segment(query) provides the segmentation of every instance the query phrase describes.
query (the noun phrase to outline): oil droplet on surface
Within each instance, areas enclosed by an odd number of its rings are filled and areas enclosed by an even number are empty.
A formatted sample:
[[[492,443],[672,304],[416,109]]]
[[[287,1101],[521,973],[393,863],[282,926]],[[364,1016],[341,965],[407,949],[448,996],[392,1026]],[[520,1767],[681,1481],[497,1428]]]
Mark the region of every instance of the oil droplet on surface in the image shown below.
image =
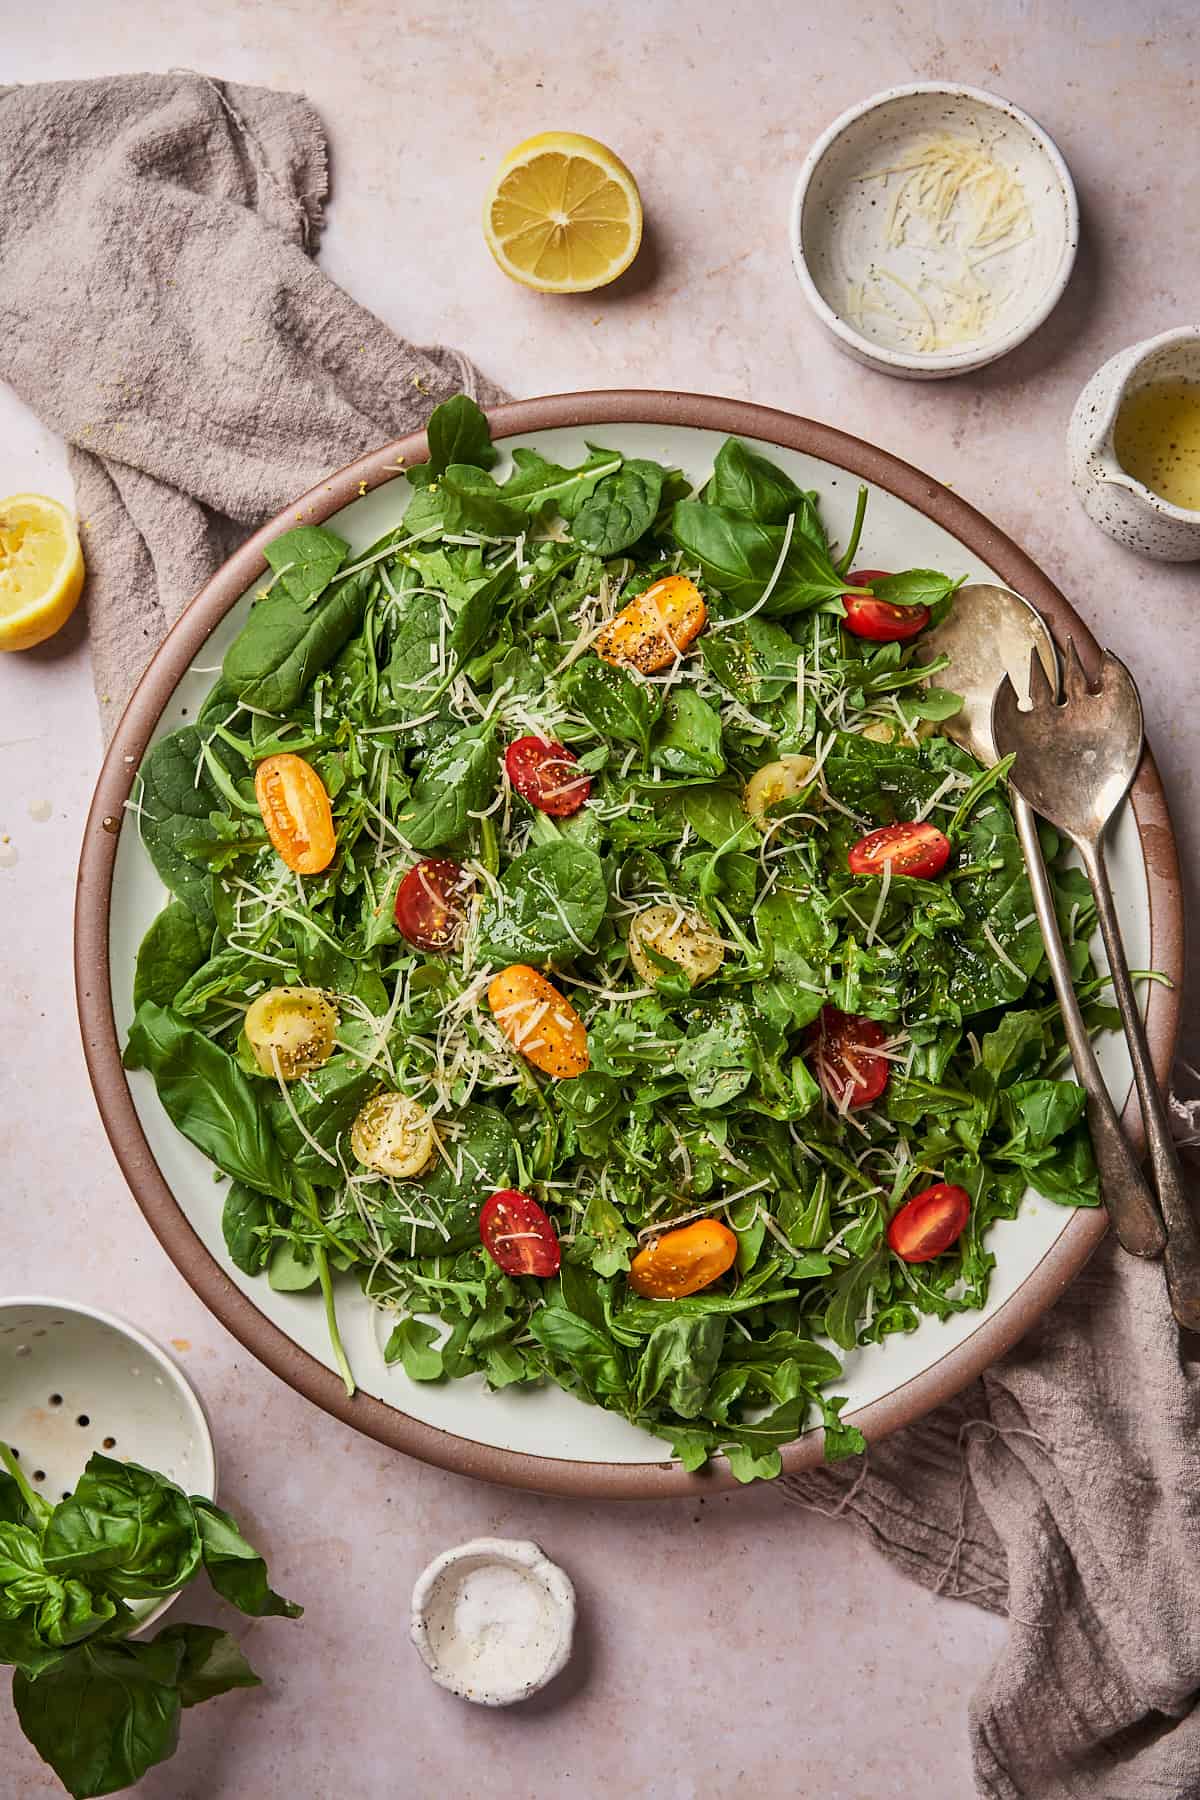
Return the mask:
[[[36,822],[46,822],[52,817],[53,805],[47,798],[30,801],[28,808],[29,817]]]
[[[15,867],[19,860],[19,854],[17,849],[6,836],[0,839],[0,869],[7,869]]]
[[[105,817],[102,821],[102,829],[107,833],[111,835],[116,835],[120,827],[120,821],[110,815]]]

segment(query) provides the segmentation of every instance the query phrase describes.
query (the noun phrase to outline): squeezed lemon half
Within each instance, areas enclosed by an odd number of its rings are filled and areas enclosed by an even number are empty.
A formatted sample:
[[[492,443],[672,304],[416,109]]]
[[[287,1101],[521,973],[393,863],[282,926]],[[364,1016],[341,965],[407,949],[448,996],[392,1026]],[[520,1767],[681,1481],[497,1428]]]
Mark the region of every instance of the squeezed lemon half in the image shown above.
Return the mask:
[[[79,539],[72,518],[60,503],[43,495],[23,494],[0,501],[0,651],[17,651],[37,645],[57,632],[73,612],[81,594],[85,570]]]
[[[497,171],[484,206],[484,233],[490,250],[503,271],[518,282],[543,292],[568,293],[591,291],[613,281],[631,264],[642,237],[642,206],[635,178],[616,154],[595,139],[574,133],[548,132],[530,138],[509,152]]]

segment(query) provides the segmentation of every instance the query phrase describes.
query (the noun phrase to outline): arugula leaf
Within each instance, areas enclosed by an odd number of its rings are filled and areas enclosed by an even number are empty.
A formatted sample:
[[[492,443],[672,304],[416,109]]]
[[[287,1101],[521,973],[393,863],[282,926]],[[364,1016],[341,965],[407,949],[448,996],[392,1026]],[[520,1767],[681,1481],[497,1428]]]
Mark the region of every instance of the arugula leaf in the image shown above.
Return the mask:
[[[590,497],[603,477],[615,474],[622,468],[624,459],[620,453],[591,448],[585,461],[572,470],[551,463],[530,448],[518,447],[513,451],[514,469],[501,488],[504,499],[518,501],[528,516],[534,516],[551,505],[566,518],[573,517]]]
[[[658,1326],[647,1339],[638,1362],[634,1398],[639,1413],[660,1399],[682,1418],[693,1419],[702,1411],[721,1356],[726,1330],[726,1318],[718,1313],[671,1319]]]
[[[400,1320],[391,1332],[384,1350],[384,1360],[390,1365],[400,1360],[406,1374],[414,1381],[427,1382],[439,1380],[444,1375],[443,1358],[437,1344],[439,1332],[427,1322],[409,1317]]]
[[[472,465],[452,464],[446,468],[438,483],[444,529],[453,532],[472,531],[514,537],[521,531],[524,515],[524,508],[507,495],[486,472]]]

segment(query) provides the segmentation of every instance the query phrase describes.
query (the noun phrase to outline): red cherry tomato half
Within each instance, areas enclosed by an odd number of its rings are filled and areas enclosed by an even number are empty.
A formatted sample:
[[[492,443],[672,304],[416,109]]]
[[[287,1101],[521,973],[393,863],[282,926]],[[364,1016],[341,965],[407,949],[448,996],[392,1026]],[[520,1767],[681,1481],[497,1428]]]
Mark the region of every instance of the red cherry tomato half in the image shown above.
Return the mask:
[[[933,825],[923,822],[898,822],[871,832],[852,846],[848,853],[848,870],[857,875],[881,875],[889,865],[892,874],[928,880],[938,876],[950,857],[951,845],[946,836]]]
[[[887,1240],[892,1250],[907,1263],[922,1263],[936,1258],[956,1242],[967,1224],[970,1212],[970,1195],[963,1187],[939,1182],[909,1199],[892,1218],[887,1229]]]
[[[584,773],[571,773],[578,761],[573,753],[557,742],[549,742],[535,736],[523,736],[509,745],[505,754],[505,766],[510,781],[517,792],[539,810],[553,817],[566,817],[578,811],[590,795],[592,785],[590,777]]]
[[[448,951],[456,947],[466,916],[466,898],[473,884],[471,875],[457,863],[448,859],[422,859],[410,869],[399,884],[395,901],[395,921],[402,935],[417,948],[429,951]]]
[[[926,606],[901,606],[873,597],[845,594],[841,597],[847,613],[842,623],[852,635],[878,642],[905,641],[916,636],[929,623],[930,611]],[[851,571],[849,579],[854,586],[863,587],[885,578],[889,572],[878,570]]]
[[[545,1212],[532,1198],[518,1190],[508,1189],[495,1192],[482,1207],[479,1223],[481,1241],[494,1262],[509,1276],[528,1275],[546,1279],[558,1272],[561,1260],[560,1245],[553,1225]]]
[[[875,1053],[887,1040],[888,1032],[879,1022],[865,1017],[845,1013],[830,1005],[825,1005],[809,1032],[807,1046],[819,1083],[832,1104],[842,1111],[868,1106],[880,1097],[887,1087],[890,1071],[887,1057]]]

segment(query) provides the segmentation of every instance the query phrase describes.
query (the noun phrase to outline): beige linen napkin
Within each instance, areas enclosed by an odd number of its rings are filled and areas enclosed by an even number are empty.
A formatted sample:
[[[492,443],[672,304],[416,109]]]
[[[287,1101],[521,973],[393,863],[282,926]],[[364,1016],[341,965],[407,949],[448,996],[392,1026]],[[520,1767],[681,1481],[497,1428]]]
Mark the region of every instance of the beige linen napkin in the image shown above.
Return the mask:
[[[69,442],[89,567],[88,602],[97,687],[107,734],[154,647],[236,540],[339,464],[422,423],[433,404],[463,387],[486,403],[503,396],[454,351],[410,347],[326,279],[311,262],[326,187],[324,134],[306,100],[181,73],[0,90],[0,375]],[[1167,1307],[1160,1268],[1122,1256],[1109,1242],[1042,1325],[957,1401],[851,1463],[782,1483],[797,1504],[844,1514],[880,1552],[923,1585],[1009,1616],[1009,1641],[970,1709],[978,1791],[996,1800],[1192,1800],[1200,1795],[1200,1371],[1195,1340],[1180,1341]],[[905,1706],[921,1705],[921,1670],[896,1670]],[[897,1792],[923,1793],[927,1771],[896,1772]],[[853,1770],[853,1713],[847,1715],[848,1769]]]

